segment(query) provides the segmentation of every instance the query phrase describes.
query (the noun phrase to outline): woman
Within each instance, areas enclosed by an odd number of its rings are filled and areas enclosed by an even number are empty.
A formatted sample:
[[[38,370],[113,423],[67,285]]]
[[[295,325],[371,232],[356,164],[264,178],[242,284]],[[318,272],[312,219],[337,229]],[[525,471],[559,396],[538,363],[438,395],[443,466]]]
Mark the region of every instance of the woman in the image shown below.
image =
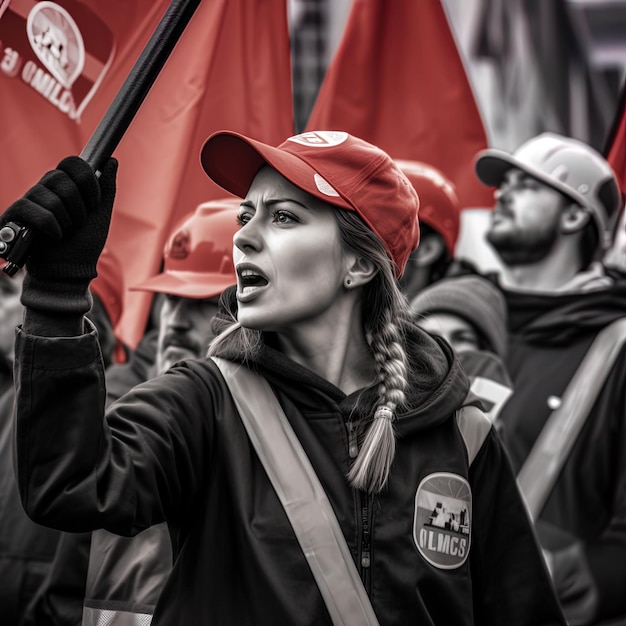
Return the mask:
[[[220,132],[206,140],[201,161],[210,178],[242,199],[234,255],[238,278],[236,292],[226,292],[210,353],[257,372],[270,383],[326,493],[380,624],[564,624],[526,512],[499,440],[478,410],[462,413],[469,384],[449,346],[415,327],[396,282],[419,238],[417,195],[384,151],[342,132],[305,133],[272,147],[234,133]],[[153,524],[168,521],[176,563],[154,614],[153,624],[329,624],[331,616],[284,510],[253,447],[214,360],[188,360],[132,390],[103,413],[104,384],[93,331],[83,329],[87,285],[107,232],[114,193],[115,161],[105,166],[99,185],[81,159],[69,157],[2,216],[38,229],[38,237],[57,228],[63,232],[62,243],[33,251],[22,298],[28,309],[18,337],[18,469],[24,506],[36,521],[68,530],[103,528],[130,535]]]

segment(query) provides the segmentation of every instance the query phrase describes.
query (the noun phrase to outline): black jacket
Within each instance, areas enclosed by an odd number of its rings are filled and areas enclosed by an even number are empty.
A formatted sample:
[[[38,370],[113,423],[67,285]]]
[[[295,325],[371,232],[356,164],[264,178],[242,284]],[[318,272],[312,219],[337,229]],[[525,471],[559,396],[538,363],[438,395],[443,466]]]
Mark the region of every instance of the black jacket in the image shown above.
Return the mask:
[[[329,615],[285,513],[253,449],[219,371],[211,360],[186,361],[134,389],[111,406],[105,418],[95,407],[104,406],[104,381],[95,337],[46,338],[17,333],[17,442],[20,488],[25,508],[34,519],[64,530],[81,531],[101,527],[129,536],[163,520],[169,523],[176,561],[153,618],[153,625],[330,624]],[[253,366],[269,380],[327,493],[381,624],[528,625],[565,624],[509,464],[498,437],[483,417],[461,424],[456,415],[468,392],[468,381],[448,346],[414,327],[410,332],[411,380],[408,408],[397,422],[398,446],[387,489],[373,498],[350,488],[345,477],[350,465],[348,423],[362,422],[357,397],[366,405],[373,389],[346,396],[341,390],[267,346]],[[477,442],[477,453],[471,464],[467,449]],[[368,565],[361,558],[366,551],[372,556]]]
[[[27,607],[49,571],[61,533],[33,522],[26,514],[21,503],[15,475],[13,447],[14,441],[13,407],[15,398],[14,386],[10,386],[0,398],[0,625],[20,626]]]
[[[574,611],[585,611],[584,607],[576,608],[585,595],[584,585],[597,595],[598,608],[580,623],[591,623],[598,618],[626,614],[626,595],[623,590],[626,577],[626,348],[622,348],[612,369],[603,383],[598,397],[540,518],[539,533],[545,547],[557,553],[579,544],[583,552],[575,559],[580,566],[586,560],[592,579],[585,583],[586,572],[575,573],[574,563],[567,566],[569,580],[562,583],[571,588],[571,594],[562,598],[564,603],[573,602]],[[551,295],[505,291],[509,308],[510,344],[506,363],[514,384],[514,394],[499,414],[515,470],[519,471],[538,435],[599,331],[617,318],[626,316],[626,279],[611,280],[605,276],[589,273],[589,280],[578,277],[578,288]]]

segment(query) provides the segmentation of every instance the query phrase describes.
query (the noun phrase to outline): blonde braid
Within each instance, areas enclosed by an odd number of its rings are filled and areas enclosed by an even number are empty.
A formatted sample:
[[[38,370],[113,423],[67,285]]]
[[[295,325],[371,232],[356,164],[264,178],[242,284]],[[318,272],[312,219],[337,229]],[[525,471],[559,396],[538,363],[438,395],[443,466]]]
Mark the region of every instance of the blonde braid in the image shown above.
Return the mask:
[[[353,487],[371,492],[378,492],[383,489],[387,481],[395,454],[396,444],[393,422],[397,408],[405,404],[405,391],[407,387],[407,359],[404,347],[403,334],[400,327],[396,322],[394,312],[390,305],[384,308],[381,325],[367,336],[373,351],[379,379],[378,393],[379,399],[373,420],[368,429],[357,458],[350,471],[348,477]]]

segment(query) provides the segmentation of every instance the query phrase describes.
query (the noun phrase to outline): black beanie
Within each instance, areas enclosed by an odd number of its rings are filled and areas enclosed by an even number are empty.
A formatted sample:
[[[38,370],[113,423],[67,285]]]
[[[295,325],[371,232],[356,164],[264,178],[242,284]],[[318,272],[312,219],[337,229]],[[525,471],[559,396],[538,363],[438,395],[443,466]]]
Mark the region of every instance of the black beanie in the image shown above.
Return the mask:
[[[507,311],[505,299],[498,287],[486,278],[473,274],[441,279],[421,290],[410,302],[413,317],[417,320],[419,317],[438,312],[456,315],[468,321],[488,343],[491,350],[501,357],[505,356],[507,341]]]

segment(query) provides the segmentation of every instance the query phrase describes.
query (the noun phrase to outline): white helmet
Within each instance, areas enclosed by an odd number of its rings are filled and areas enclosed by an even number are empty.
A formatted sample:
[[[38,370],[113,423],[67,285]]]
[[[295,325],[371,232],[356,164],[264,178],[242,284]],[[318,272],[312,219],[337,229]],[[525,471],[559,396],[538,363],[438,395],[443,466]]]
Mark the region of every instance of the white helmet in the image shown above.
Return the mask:
[[[523,143],[513,154],[495,149],[489,149],[479,152],[474,166],[478,177],[485,185],[499,187],[509,169],[516,168],[559,191],[590,212],[598,229],[600,243],[603,248],[608,248],[612,238],[609,222],[621,203],[619,187],[614,171],[603,156],[584,142],[552,133],[543,133]]]

